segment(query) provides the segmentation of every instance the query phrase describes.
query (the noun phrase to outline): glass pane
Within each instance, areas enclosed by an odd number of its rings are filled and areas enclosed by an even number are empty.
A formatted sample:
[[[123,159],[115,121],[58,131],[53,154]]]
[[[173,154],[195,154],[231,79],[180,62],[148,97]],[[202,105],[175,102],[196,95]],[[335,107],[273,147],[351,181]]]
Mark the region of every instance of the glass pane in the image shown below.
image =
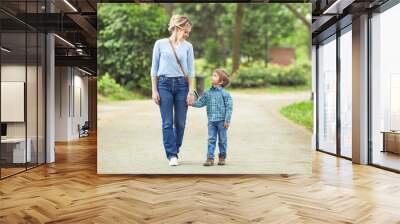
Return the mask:
[[[319,119],[318,138],[318,149],[332,153],[336,153],[336,44],[335,37],[332,37],[332,40],[324,44],[319,46],[318,51],[318,65],[319,63],[318,72],[318,113]]]
[[[392,8],[380,14],[375,15],[372,19],[372,74],[372,114],[372,163],[389,168],[400,170],[400,107],[399,103],[400,87],[400,64],[398,60],[398,54],[400,51],[400,33],[393,27],[397,27],[400,20],[400,5],[397,5]]]
[[[37,68],[38,60],[38,35],[36,30],[27,29],[27,93],[26,97],[27,105],[27,135],[28,149],[30,148],[31,153],[30,154],[31,158],[28,160],[27,167],[29,168],[33,167],[37,165],[38,149],[37,135],[38,129],[38,110],[37,106],[38,102],[37,97],[38,99],[38,76],[38,66]],[[30,22],[35,23],[34,19],[39,17],[30,18],[33,13],[37,13],[39,5],[38,5],[36,0],[31,2],[27,2],[27,6],[26,11],[28,13]]]
[[[40,33],[39,32],[38,58],[38,113],[38,163],[41,164],[45,163],[45,56],[46,58],[45,49],[45,35]]]
[[[341,131],[341,155],[351,158],[352,156],[352,34],[351,30],[342,35],[340,38],[340,66],[341,70],[340,77],[340,109]]]
[[[29,168],[37,165],[37,161],[38,153],[37,155],[38,145],[37,141],[38,123],[37,114],[38,106],[37,108],[38,100],[37,102],[38,94],[37,82],[38,78],[38,67],[37,69],[38,57],[37,58],[38,50],[37,48],[38,44],[38,37],[36,32],[30,32],[30,30],[27,34],[28,41],[27,42],[28,53],[27,58],[28,59],[27,66],[27,103],[27,136],[28,148],[31,151],[27,166]]]
[[[25,32],[14,33],[8,32],[3,32],[1,35],[1,40],[2,48],[1,52],[2,56],[1,67],[1,121],[3,130],[1,144],[2,177],[8,176],[15,173],[25,170],[26,161],[30,159],[30,155],[31,151],[26,151],[26,133],[25,110],[26,73],[26,36]]]

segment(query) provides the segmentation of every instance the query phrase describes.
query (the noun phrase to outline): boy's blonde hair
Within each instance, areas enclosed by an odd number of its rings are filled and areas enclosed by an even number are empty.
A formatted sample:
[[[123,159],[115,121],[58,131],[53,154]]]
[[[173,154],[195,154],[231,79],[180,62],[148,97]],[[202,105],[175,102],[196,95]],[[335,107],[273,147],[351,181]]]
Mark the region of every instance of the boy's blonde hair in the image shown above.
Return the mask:
[[[218,75],[219,79],[219,81],[222,81],[222,87],[224,87],[228,86],[230,82],[228,72],[224,69],[217,68],[219,69],[215,69],[213,73],[216,73]]]

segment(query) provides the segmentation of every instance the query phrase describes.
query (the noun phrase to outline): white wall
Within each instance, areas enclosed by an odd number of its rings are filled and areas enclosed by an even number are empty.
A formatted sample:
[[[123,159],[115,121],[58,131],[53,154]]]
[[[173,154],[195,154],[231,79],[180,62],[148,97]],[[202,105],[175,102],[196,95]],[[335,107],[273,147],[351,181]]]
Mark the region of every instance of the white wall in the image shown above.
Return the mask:
[[[70,67],[56,67],[56,81],[55,106],[56,132],[55,141],[67,141],[79,138],[78,128],[78,124],[83,125],[88,119],[88,78],[81,72],[78,69]]]
[[[68,119],[69,115],[68,110],[69,106],[68,99],[69,101],[68,90],[70,81],[70,77],[68,74],[68,67],[56,67],[55,70],[55,128],[55,141],[68,141],[68,128],[69,130]]]

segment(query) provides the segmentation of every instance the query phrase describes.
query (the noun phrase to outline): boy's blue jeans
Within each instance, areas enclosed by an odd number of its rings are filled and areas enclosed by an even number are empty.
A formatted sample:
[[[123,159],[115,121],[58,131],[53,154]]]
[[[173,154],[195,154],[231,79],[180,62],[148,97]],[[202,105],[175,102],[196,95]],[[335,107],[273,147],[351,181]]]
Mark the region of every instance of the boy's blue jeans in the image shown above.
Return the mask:
[[[166,77],[162,76],[158,78],[157,86],[160,97],[160,110],[162,119],[162,123],[163,143],[167,158],[169,159],[172,157],[178,157],[179,150],[182,144],[187,114],[188,106],[186,101],[189,89],[188,84],[184,76],[178,77]]]
[[[219,156],[221,158],[226,158],[227,144],[227,130],[224,126],[224,121],[209,121],[208,124],[208,147],[207,158],[212,159],[214,159],[214,153],[216,145],[217,140],[217,136],[218,136]]]

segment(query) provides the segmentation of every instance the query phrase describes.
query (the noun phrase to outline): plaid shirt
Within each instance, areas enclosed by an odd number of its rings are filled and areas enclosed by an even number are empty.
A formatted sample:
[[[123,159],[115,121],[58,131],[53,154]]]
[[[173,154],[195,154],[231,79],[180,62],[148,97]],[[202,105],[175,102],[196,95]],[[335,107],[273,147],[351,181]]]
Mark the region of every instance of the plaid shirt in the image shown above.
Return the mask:
[[[231,95],[227,92],[221,87],[212,87],[204,93],[202,97],[195,102],[193,106],[199,108],[207,105],[207,115],[209,121],[225,121],[230,123],[232,112],[233,104]]]

